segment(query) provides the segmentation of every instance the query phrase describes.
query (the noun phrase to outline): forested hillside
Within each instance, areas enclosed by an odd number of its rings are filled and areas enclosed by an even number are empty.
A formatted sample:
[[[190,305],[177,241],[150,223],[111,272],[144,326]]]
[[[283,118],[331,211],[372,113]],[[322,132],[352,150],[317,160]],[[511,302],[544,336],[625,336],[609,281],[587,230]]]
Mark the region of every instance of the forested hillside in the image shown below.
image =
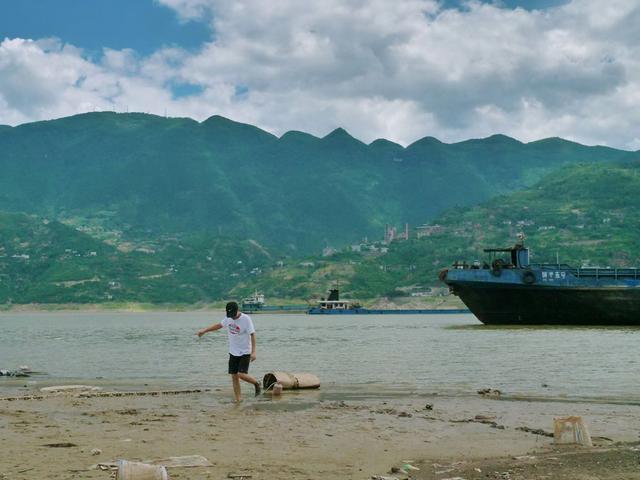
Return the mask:
[[[302,298],[318,296],[338,281],[345,295],[361,299],[405,295],[439,285],[437,278],[439,270],[449,267],[454,261],[481,262],[488,258],[482,250],[489,247],[509,247],[515,242],[518,233],[523,232],[532,255],[532,262],[560,262],[580,266],[620,267],[640,266],[640,161],[620,164],[574,165],[549,175],[530,188],[511,194],[497,197],[474,207],[458,207],[446,211],[422,230],[426,234],[421,238],[412,237],[409,241],[394,241],[390,245],[372,244],[359,246],[360,252],[345,250],[327,258],[315,257],[300,262],[285,271],[274,271],[247,286],[260,289],[268,295],[280,296],[292,291]]]
[[[0,129],[0,210],[35,214],[85,227],[94,226],[139,237],[179,233],[204,233],[256,241],[286,253],[317,251],[327,245],[340,245],[368,236],[380,236],[385,224],[424,223],[449,207],[469,205],[532,184],[544,174],[563,165],[578,162],[604,162],[635,157],[639,154],[600,147],[587,147],[559,139],[549,139],[525,144],[501,135],[447,145],[429,136],[405,148],[382,139],[366,145],[339,128],[322,139],[300,132],[290,132],[278,138],[255,127],[215,116],[201,123],[188,119],[102,112]]]
[[[169,236],[137,244],[123,243],[118,248],[56,221],[49,221],[21,214],[0,213],[0,304],[49,303],[111,303],[134,302],[191,304],[199,302],[210,302],[221,299],[240,281],[245,281],[273,263],[270,254],[255,242],[234,240],[217,236],[194,235]]]

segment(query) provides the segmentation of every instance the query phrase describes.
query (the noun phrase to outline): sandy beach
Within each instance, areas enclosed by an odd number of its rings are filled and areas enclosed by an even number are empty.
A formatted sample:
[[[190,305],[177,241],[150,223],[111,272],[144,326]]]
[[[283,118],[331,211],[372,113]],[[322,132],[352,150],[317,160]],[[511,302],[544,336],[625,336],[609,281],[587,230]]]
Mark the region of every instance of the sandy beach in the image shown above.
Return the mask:
[[[636,405],[485,398],[473,395],[456,397],[387,394],[383,392],[338,392],[326,387],[317,391],[287,392],[277,399],[265,394],[258,398],[246,397],[239,406],[230,401],[232,391],[224,389],[173,395],[80,398],[75,394],[54,395],[32,400],[0,400],[0,480],[48,478],[73,479],[108,479],[112,473],[95,467],[118,459],[153,460],[198,454],[211,461],[211,467],[169,468],[171,478],[196,479],[222,479],[238,473],[253,479],[367,479],[376,476],[406,478],[402,473],[389,473],[408,462],[421,470],[411,470],[410,477],[420,479],[595,479],[640,479],[639,460],[640,407]],[[582,415],[594,439],[594,447],[554,446],[552,438],[525,429],[552,432],[554,416]]]

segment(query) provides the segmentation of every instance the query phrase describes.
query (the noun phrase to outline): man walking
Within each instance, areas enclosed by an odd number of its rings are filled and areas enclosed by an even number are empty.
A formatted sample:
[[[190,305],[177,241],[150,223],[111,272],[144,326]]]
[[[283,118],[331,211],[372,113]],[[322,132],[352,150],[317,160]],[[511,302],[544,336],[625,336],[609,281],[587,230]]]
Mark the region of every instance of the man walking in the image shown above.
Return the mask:
[[[232,378],[235,401],[240,403],[241,397],[241,393],[240,380],[253,384],[255,389],[255,396],[259,395],[261,391],[260,383],[254,378],[248,374],[249,364],[256,360],[256,346],[255,329],[251,318],[247,315],[239,311],[239,305],[235,302],[229,302],[226,306],[226,318],[220,322],[197,332],[198,338],[209,332],[218,330],[222,328],[226,328],[228,333],[229,349],[229,362],[228,372]]]

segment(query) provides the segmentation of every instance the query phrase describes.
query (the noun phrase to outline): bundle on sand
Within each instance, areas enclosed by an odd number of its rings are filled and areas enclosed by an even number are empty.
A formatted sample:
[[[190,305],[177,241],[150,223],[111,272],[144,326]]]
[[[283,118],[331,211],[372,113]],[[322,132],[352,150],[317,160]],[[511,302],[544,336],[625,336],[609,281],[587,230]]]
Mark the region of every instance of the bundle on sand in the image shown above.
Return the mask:
[[[320,387],[320,381],[318,377],[309,373],[291,373],[278,371],[266,373],[263,378],[263,383],[265,390],[269,389],[276,383],[281,383],[284,390],[303,389],[312,389]]]

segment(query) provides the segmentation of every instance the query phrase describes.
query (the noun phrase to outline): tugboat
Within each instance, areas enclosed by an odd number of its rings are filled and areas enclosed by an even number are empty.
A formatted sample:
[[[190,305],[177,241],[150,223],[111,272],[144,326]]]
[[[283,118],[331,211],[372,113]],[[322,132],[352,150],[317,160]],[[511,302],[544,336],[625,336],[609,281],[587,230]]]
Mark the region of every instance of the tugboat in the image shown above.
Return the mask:
[[[341,300],[339,296],[339,288],[330,289],[327,299],[322,298],[315,307],[310,308],[307,313],[311,315],[323,314],[338,315],[380,315],[431,314],[451,314],[468,313],[467,309],[371,309],[363,307],[357,302],[349,300]]]
[[[565,264],[530,264],[529,249],[524,246],[524,236],[520,235],[518,242],[512,248],[496,248],[484,249],[485,253],[501,254],[490,263],[478,264],[456,263],[449,269],[442,270],[438,278],[449,286],[451,292],[459,297],[476,317],[484,324],[523,325],[569,325],[640,326],[640,268],[575,268]]]
[[[323,298],[319,301],[316,307],[313,307],[308,310],[308,314],[347,314],[368,313],[365,308],[364,310],[359,303],[348,300],[340,300],[339,295],[339,290],[337,287],[329,290],[329,294],[326,300]]]

